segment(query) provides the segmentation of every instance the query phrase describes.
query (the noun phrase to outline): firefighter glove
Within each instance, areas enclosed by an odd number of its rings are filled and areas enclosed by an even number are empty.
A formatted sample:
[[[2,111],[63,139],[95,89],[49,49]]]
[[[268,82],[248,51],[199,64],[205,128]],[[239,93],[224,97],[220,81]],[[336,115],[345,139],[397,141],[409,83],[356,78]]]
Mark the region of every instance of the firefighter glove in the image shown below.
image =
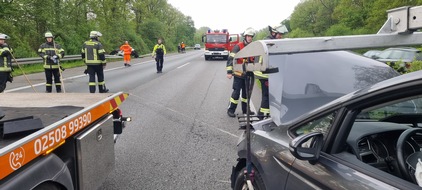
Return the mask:
[[[53,59],[58,59],[58,57],[59,56],[55,55],[54,54]]]
[[[65,69],[65,67],[64,69],[61,65],[60,67],[61,71],[64,71]]]

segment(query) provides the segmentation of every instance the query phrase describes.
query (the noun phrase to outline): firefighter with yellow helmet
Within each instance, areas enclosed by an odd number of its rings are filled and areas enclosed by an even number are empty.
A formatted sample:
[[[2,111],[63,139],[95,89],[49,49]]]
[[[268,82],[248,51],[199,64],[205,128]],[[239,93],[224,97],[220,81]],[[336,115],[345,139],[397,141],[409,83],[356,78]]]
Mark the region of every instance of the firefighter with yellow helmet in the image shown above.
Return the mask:
[[[90,93],[95,93],[97,84],[99,89],[99,93],[105,93],[110,90],[106,88],[104,78],[104,69],[106,65],[105,51],[102,44],[100,43],[99,38],[103,35],[98,31],[90,31],[90,40],[84,42],[81,53],[82,58],[87,66],[87,70],[86,71],[89,75],[89,89]],[[96,75],[98,80],[98,83],[96,83]]]
[[[7,40],[5,39],[9,39],[9,36],[5,34],[0,33],[0,92],[3,92],[6,87],[6,85],[7,81],[12,82],[13,78],[11,74],[12,70],[12,50],[5,41]]]
[[[268,117],[270,113],[269,104],[269,91],[268,74],[265,74],[260,71],[254,71],[255,78],[258,80],[258,84],[261,88],[262,92],[261,98],[262,96],[260,108],[258,112],[258,117],[259,119],[263,119],[264,117]],[[276,26],[268,26],[270,34],[264,40],[281,39],[284,34],[288,33],[288,29],[283,25],[280,25]]]
[[[40,45],[38,52],[39,56],[43,58],[44,62],[44,68],[46,80],[46,93],[52,93],[53,79],[54,77],[54,81],[57,93],[61,93],[62,91],[62,87],[61,74],[60,69],[62,69],[60,66],[60,59],[64,57],[64,51],[59,44],[55,43],[53,34],[50,32],[46,32],[44,35],[46,42]]]
[[[243,34],[244,40],[241,42],[235,45],[229,55],[229,58],[226,65],[227,74],[227,78],[230,79],[233,77],[233,91],[230,98],[227,113],[229,117],[235,117],[235,111],[237,107],[239,98],[240,94],[241,96],[242,113],[247,114],[247,91],[245,81],[245,77],[243,73],[237,72],[233,72],[233,67],[234,57],[236,53],[252,42],[254,35],[255,37],[256,31],[252,28],[247,28]],[[253,60],[243,60],[239,59],[236,61],[251,61]],[[254,115],[254,113],[250,111],[250,115]],[[251,59],[253,58],[248,58]]]

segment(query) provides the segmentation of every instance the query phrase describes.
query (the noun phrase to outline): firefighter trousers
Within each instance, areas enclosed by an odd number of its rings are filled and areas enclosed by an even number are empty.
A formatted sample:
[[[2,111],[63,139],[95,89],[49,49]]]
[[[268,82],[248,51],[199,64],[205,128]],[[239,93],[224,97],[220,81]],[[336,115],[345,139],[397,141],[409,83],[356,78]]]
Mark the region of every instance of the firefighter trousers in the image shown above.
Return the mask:
[[[155,61],[156,59],[156,64],[157,72],[161,72],[163,67],[164,57],[163,55],[158,55],[158,53],[156,57]]]
[[[228,111],[232,113],[234,113],[237,107],[239,98],[241,94],[241,99],[242,113],[244,113],[244,115],[247,111],[247,94],[245,80],[244,78],[237,77],[233,77],[233,90],[229,103]]]
[[[102,93],[109,91],[105,88],[104,75],[103,65],[101,64],[98,65],[88,65],[87,67],[87,71],[89,75],[89,89],[90,93],[95,93],[96,91],[96,84],[97,86],[96,80],[96,76],[97,76],[99,92]]]
[[[45,70],[46,84],[46,91],[47,93],[51,93],[52,92],[53,80],[54,78],[54,83],[56,87],[56,92],[59,93],[62,91],[61,86],[60,73],[59,68],[56,68],[52,69],[43,69]]]
[[[269,105],[269,92],[268,79],[259,79],[259,80],[261,84],[261,88],[262,92],[261,97],[261,103],[260,108],[258,113],[258,117],[268,116],[270,112]]]

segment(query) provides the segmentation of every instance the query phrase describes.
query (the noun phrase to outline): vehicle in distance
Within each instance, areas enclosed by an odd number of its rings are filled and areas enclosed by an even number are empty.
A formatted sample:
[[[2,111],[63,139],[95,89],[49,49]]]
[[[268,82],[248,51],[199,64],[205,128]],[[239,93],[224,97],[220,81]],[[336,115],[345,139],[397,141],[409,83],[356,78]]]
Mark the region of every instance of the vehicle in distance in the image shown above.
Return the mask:
[[[407,70],[410,66],[410,63],[416,60],[422,60],[422,56],[421,51],[415,48],[409,47],[398,47],[394,48],[389,48],[384,50],[374,57],[377,60],[388,64],[393,67],[394,67],[396,63],[399,63],[398,68],[398,70],[402,72]]]
[[[194,49],[195,50],[200,50],[201,49],[201,45],[199,44],[195,44]]]
[[[376,58],[377,55],[381,52],[383,51],[380,50],[369,50],[363,54],[363,56],[371,58]]]

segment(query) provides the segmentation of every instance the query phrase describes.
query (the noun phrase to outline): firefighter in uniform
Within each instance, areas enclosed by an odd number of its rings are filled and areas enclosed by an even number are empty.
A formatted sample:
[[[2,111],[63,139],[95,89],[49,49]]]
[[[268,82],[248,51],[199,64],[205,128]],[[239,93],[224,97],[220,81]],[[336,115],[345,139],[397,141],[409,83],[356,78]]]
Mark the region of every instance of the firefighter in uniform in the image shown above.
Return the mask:
[[[258,118],[262,120],[264,117],[268,117],[270,113],[269,104],[269,97],[268,74],[264,74],[260,71],[254,71],[255,78],[258,80],[258,84],[261,88],[262,93],[261,98],[261,103],[260,108],[258,112]],[[283,25],[273,27],[269,26],[269,29],[270,35],[265,38],[265,40],[277,39],[281,39],[283,34],[287,33],[288,32],[287,28]]]
[[[240,94],[241,92],[241,97],[242,113],[245,114],[247,113],[247,99],[246,92],[247,94],[245,83],[245,77],[243,73],[233,72],[233,63],[235,54],[238,52],[250,43],[251,43],[256,33],[254,29],[250,28],[249,28],[245,30],[243,34],[244,40],[233,47],[232,51],[230,53],[229,58],[227,62],[226,68],[227,72],[227,78],[230,79],[233,77],[233,90],[232,94],[230,98],[229,105],[227,112],[228,116],[231,117],[235,117],[235,111],[237,107]],[[251,115],[254,115],[254,112],[250,112]],[[240,59],[236,61],[242,61]]]
[[[152,53],[152,57],[154,58],[155,56],[156,63],[157,73],[162,73],[163,64],[164,60],[164,56],[166,53],[166,49],[164,45],[163,43],[162,45],[162,39],[158,39],[158,43],[154,46]]]
[[[6,87],[6,85],[7,81],[12,82],[13,78],[11,74],[12,70],[12,50],[5,41],[5,40],[10,38],[5,34],[0,33],[0,92],[3,92]]]
[[[60,66],[60,59],[64,57],[64,51],[59,44],[55,43],[53,39],[54,37],[52,33],[47,31],[44,35],[46,42],[40,45],[38,52],[39,56],[43,58],[44,62],[44,68],[46,80],[46,93],[51,93],[52,91],[53,77],[56,88],[56,93],[61,93],[62,91],[61,85],[60,75],[61,73],[59,69],[63,69]]]
[[[106,88],[104,78],[104,69],[106,65],[105,52],[102,45],[99,41],[99,37],[103,35],[97,31],[90,31],[90,40],[84,42],[81,54],[82,58],[87,66],[87,72],[89,75],[89,89],[90,93],[95,93],[97,84],[95,76],[97,75],[98,83],[99,93],[105,93],[110,90]]]

